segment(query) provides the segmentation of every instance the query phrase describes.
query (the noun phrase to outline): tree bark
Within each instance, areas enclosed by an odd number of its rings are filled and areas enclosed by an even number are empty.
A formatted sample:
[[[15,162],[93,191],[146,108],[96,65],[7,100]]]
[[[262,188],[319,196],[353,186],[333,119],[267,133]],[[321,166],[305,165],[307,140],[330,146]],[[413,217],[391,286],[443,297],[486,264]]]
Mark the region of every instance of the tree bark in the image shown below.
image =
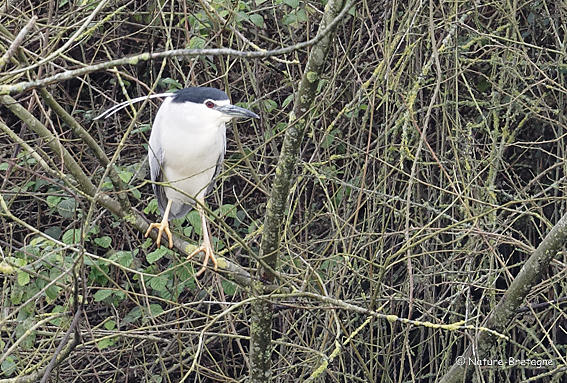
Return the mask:
[[[309,52],[308,61],[302,76],[289,120],[276,170],[270,197],[266,209],[260,254],[260,258],[267,267],[261,264],[258,270],[260,278],[272,284],[275,280],[280,247],[281,230],[291,182],[295,177],[294,172],[310,111],[316,96],[317,89],[330,47],[335,35],[334,30],[330,30]],[[250,333],[251,338],[250,347],[250,382],[257,383],[271,381],[271,321],[273,309],[270,302],[262,300],[256,300],[252,306],[252,311]],[[328,0],[318,33],[322,33],[335,19],[345,14],[350,6],[345,6],[345,0]],[[253,289],[253,293],[260,292]]]

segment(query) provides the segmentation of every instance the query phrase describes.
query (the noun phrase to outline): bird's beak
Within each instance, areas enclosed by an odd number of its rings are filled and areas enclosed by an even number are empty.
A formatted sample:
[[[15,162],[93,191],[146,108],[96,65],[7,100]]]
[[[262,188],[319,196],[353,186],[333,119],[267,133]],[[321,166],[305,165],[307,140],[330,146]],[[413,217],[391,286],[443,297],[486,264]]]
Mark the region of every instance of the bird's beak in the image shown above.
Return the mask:
[[[215,108],[215,109],[224,114],[232,117],[255,118],[259,119],[258,118],[260,117],[256,114],[248,110],[234,105],[229,104],[227,105],[219,106]]]

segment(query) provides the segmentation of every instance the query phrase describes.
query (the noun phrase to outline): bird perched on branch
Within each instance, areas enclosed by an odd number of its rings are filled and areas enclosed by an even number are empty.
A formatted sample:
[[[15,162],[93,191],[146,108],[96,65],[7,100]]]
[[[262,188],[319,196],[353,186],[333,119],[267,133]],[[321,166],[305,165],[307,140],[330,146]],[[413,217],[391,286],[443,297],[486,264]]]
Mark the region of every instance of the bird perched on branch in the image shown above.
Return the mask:
[[[167,97],[157,112],[149,140],[149,160],[152,185],[163,218],[160,222],[151,224],[144,236],[148,237],[153,228],[158,228],[156,243],[160,247],[161,235],[165,232],[169,240],[169,248],[173,247],[172,233],[169,228],[169,220],[185,216],[195,205],[200,215],[203,230],[203,244],[189,255],[188,259],[203,251],[205,255],[203,266],[196,275],[203,274],[210,258],[216,271],[218,265],[213,252],[210,233],[203,207],[206,195],[213,189],[215,178],[220,172],[226,149],[226,131],[225,124],[234,118],[260,118],[256,114],[246,109],[231,104],[226,93],[218,89],[205,87],[189,87],[173,93],[160,94]]]
[[[163,218],[161,222],[151,224],[145,234],[147,238],[154,227],[158,229],[156,244],[160,246],[162,234],[165,232],[169,240],[169,247],[173,248],[173,240],[168,221],[172,219],[183,217],[196,205],[201,219],[203,231],[203,244],[189,255],[188,260],[203,250],[205,254],[204,264],[196,275],[198,276],[204,272],[209,259],[213,262],[216,271],[218,264],[214,256],[209,228],[203,208],[205,196],[213,189],[215,179],[221,169],[226,149],[226,131],[225,124],[234,118],[260,118],[256,114],[246,109],[230,104],[227,94],[218,89],[205,87],[189,87],[173,93],[169,92],[135,98],[114,106],[94,119],[107,118],[127,106],[144,100],[161,97],[166,98],[157,113],[149,140],[149,160],[152,185]]]

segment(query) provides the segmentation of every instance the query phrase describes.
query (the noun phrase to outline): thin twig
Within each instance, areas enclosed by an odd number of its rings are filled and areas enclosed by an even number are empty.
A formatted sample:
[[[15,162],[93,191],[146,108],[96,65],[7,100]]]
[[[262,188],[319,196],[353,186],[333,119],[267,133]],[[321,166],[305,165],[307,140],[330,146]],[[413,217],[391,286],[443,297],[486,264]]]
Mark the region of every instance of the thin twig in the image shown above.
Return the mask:
[[[5,94],[19,93],[29,89],[71,79],[101,70],[124,65],[135,65],[142,61],[147,61],[161,58],[204,56],[230,56],[249,59],[282,55],[287,54],[314,45],[323,39],[339,22],[347,13],[353,3],[350,3],[329,25],[312,39],[289,47],[274,50],[264,51],[241,51],[227,48],[215,49],[185,49],[169,50],[161,52],[150,52],[123,58],[92,65],[82,68],[63,72],[43,79],[32,81],[22,82],[10,85],[0,85],[0,95]]]
[[[25,27],[21,30],[13,41],[8,49],[5,53],[0,59],[0,72],[3,68],[8,62],[22,43],[26,36],[34,26],[38,18],[37,16],[33,16],[28,22]]]

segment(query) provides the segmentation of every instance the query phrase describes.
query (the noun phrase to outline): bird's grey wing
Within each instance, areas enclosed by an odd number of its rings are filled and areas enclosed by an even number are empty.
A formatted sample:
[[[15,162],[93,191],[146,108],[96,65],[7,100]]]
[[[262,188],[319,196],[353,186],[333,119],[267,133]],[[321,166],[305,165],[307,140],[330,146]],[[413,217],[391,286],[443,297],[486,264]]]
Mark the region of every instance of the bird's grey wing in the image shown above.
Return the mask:
[[[165,192],[165,188],[161,185],[155,184],[158,183],[162,183],[163,181],[162,167],[163,151],[158,145],[154,145],[156,146],[155,150],[152,146],[149,146],[149,157],[150,173],[151,179],[154,183],[152,183],[152,187],[157,200],[160,211],[163,216],[167,205],[167,198]]]
[[[217,161],[216,167],[215,168],[215,172],[211,180],[211,181],[206,190],[205,195],[207,195],[213,190],[216,180],[217,176],[221,173],[223,165],[224,158],[226,151],[226,134],[223,138],[223,149]]]
[[[151,180],[155,183],[151,184],[156,197],[161,214],[163,216],[167,207],[168,199],[165,192],[165,187],[156,183],[162,183],[167,180],[164,179],[162,170],[163,166],[163,151],[158,143],[153,143],[156,148],[155,151],[151,145],[149,148],[149,159]],[[173,201],[168,218],[171,219],[184,217],[194,206],[194,202],[189,202],[185,203]]]

